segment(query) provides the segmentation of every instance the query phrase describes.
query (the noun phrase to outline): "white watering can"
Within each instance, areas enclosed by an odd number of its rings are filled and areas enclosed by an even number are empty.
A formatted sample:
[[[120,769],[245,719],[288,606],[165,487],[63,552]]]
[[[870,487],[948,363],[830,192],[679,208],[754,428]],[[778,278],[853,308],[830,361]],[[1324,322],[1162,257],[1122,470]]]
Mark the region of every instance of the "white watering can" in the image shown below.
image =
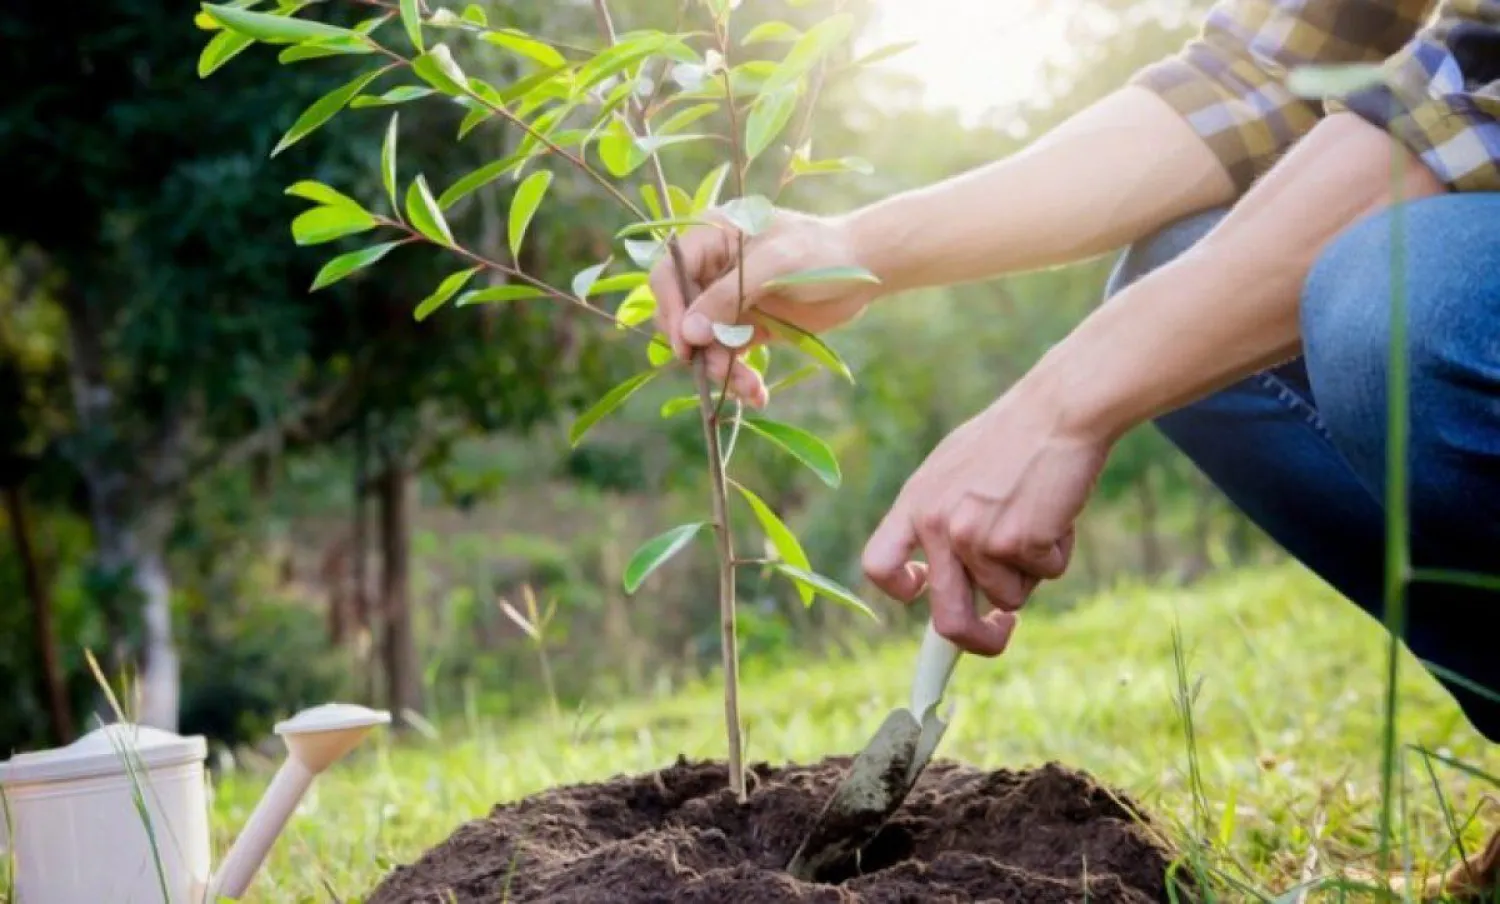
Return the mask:
[[[107,725],[62,748],[17,755],[0,765],[0,783],[10,821],[0,812],[0,837],[14,858],[15,904],[195,904],[241,898],[286,822],[316,776],[357,746],[374,726],[390,723],[390,714],[343,703],[310,708],[275,726],[289,752],[217,874],[210,875],[210,841],[204,764],[207,744],[202,736],[183,737],[166,731],[123,723]],[[137,790],[146,814],[137,808]]]

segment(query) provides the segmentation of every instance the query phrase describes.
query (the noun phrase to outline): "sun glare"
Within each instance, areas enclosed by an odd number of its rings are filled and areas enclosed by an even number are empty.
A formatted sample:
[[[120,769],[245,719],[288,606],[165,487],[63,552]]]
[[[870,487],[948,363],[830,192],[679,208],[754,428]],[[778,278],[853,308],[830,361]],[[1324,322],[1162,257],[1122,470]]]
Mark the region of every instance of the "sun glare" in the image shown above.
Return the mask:
[[[917,45],[886,61],[883,65],[912,75],[923,83],[925,104],[958,109],[966,119],[974,120],[994,108],[1009,105],[1041,90],[1045,62],[1064,47],[1066,23],[1061,16],[1047,13],[1047,4],[1025,0],[876,0],[877,18],[864,42],[870,47],[896,42],[917,41]]]

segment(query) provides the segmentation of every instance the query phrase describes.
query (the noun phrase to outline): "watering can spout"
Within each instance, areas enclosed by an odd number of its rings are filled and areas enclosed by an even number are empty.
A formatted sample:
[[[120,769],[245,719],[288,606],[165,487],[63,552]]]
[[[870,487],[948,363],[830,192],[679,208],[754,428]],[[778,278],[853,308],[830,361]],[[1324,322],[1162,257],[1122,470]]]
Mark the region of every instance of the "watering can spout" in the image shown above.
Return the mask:
[[[339,760],[360,743],[376,725],[389,724],[390,714],[348,704],[329,704],[306,710],[274,728],[287,744],[288,754],[210,884],[211,894],[208,900],[240,899],[263,863],[271,847],[317,775]]]

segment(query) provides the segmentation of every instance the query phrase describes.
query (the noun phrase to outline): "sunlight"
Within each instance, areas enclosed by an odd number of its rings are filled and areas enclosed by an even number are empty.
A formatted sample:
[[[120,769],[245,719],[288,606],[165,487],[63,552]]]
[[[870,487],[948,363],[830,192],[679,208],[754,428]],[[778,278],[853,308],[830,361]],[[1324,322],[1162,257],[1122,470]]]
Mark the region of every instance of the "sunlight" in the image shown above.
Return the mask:
[[[901,41],[919,41],[918,45],[882,64],[920,79],[925,88],[924,101],[930,105],[956,108],[969,121],[996,107],[1003,107],[1043,90],[1044,63],[1066,47],[1066,19],[1042,4],[1015,0],[876,0],[877,19],[865,42],[871,47]]]

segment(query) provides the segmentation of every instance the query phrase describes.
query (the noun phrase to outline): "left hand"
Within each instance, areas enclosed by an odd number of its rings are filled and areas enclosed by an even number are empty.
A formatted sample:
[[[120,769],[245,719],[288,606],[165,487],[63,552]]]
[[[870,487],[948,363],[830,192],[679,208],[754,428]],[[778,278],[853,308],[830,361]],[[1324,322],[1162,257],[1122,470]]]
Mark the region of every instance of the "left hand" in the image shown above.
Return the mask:
[[[1060,576],[1068,566],[1073,546],[1073,526],[1094,485],[1108,453],[1109,440],[1070,427],[1059,406],[1024,382],[945,438],[906,483],[893,506],[865,547],[862,567],[870,580],[895,599],[910,603],[925,589],[930,591],[931,616],[937,632],[970,653],[992,657],[1004,651],[1016,623],[1016,614],[1040,580]],[[981,593],[994,608],[981,616],[974,607],[974,593]],[[910,560],[919,545],[925,554],[925,563]]]

